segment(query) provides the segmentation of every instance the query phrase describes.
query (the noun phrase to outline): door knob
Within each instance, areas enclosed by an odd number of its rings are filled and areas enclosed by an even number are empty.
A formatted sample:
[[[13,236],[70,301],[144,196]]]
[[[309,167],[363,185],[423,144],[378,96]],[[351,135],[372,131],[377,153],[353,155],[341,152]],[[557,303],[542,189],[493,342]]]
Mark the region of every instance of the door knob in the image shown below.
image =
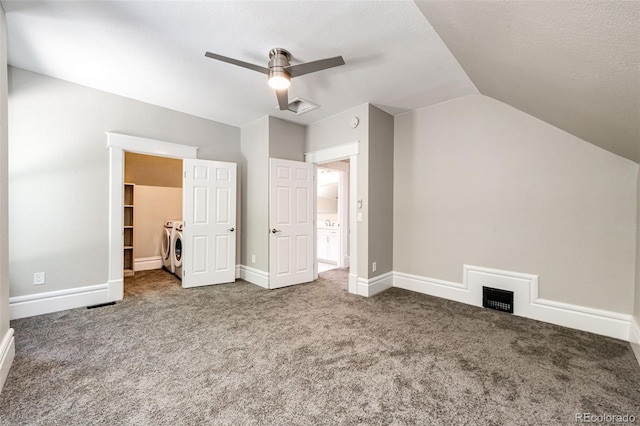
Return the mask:
[[[278,230],[274,228],[270,231],[273,233],[273,234],[281,232],[281,230]]]
[[[234,232],[235,228],[233,227],[229,229],[228,230],[228,231],[233,232]]]

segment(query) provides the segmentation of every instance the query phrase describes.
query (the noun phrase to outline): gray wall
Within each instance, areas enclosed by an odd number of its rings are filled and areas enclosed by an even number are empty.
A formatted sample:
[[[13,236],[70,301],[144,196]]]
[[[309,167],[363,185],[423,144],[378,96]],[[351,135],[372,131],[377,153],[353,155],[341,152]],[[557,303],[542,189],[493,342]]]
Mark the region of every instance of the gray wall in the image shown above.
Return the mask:
[[[9,155],[11,159],[9,167],[9,220],[12,224],[9,233],[11,297],[105,283],[108,279],[108,241],[109,156],[105,132],[112,131],[143,137],[199,147],[198,158],[234,162],[240,162],[240,129],[212,121],[181,113],[19,69],[9,67]],[[34,288],[33,284],[33,272],[46,272],[46,284]]]
[[[307,126],[307,130],[304,153],[359,141],[364,142],[368,141],[369,126],[368,122],[369,108],[369,104],[364,104],[359,106],[314,123]],[[360,120],[359,126],[354,129],[349,126],[349,120],[356,115]]]
[[[394,121],[392,116],[369,104],[364,104],[308,126],[305,152],[313,151],[355,142],[359,142],[358,169],[358,188],[357,199],[362,200],[362,208],[358,211],[363,213],[363,221],[358,223],[357,231],[358,278],[371,278],[393,270],[393,247],[390,243],[393,239],[393,157]],[[354,129],[349,126],[349,120],[355,116],[359,117],[361,123]],[[372,272],[372,264],[377,261],[377,272]]]
[[[369,208],[368,257],[368,277],[371,278],[393,270],[393,181],[394,159],[394,117],[370,104],[369,109]],[[377,272],[372,272],[372,262],[377,262]]]
[[[540,275],[540,297],[551,300],[628,314],[632,312],[635,262],[636,226],[637,164],[596,147],[496,100],[480,95],[455,100],[395,117],[394,214],[394,270],[431,278],[462,282],[462,267],[466,264]]]
[[[298,124],[286,121],[273,117],[269,117],[269,158],[275,158],[296,161],[305,161],[304,156],[304,150],[306,127]]]
[[[357,224],[357,256],[358,276],[364,278],[368,277],[368,220],[369,205],[368,196],[368,172],[369,104],[364,104],[307,126],[305,145],[305,153],[350,143],[359,142],[359,149],[357,175],[357,199],[363,200],[363,207],[359,211],[363,213],[363,221]],[[349,120],[355,116],[360,118],[360,124],[354,129],[349,126]]]
[[[257,121],[241,128],[241,145],[243,170],[242,179],[244,183],[242,188],[243,198],[243,223],[245,227],[242,239],[242,245],[241,264],[266,272],[269,270],[269,158],[277,158],[298,161],[304,161],[304,147],[305,127],[273,117],[266,116]],[[256,263],[251,262],[252,255],[256,255]]]
[[[7,45],[6,16],[2,6],[0,3],[0,342],[9,331],[9,266],[8,243],[8,146],[7,69]],[[0,383],[4,383],[1,379]]]
[[[266,116],[259,120],[241,128],[242,176],[242,223],[244,228],[242,232],[241,264],[266,272],[269,272],[268,243],[268,211],[269,201],[268,197],[269,185],[268,163],[269,147],[269,117]],[[251,262],[251,255],[256,255],[256,263]]]

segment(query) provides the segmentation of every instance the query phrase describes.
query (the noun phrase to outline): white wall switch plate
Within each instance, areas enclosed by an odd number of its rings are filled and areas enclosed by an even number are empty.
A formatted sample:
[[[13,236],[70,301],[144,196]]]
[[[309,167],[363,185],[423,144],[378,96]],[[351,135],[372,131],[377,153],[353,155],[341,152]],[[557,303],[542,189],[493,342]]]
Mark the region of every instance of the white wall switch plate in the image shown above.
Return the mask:
[[[377,270],[377,262],[372,262],[372,272],[376,272]]]
[[[251,256],[251,262],[254,263],[256,262],[256,256],[257,255],[253,254]]]

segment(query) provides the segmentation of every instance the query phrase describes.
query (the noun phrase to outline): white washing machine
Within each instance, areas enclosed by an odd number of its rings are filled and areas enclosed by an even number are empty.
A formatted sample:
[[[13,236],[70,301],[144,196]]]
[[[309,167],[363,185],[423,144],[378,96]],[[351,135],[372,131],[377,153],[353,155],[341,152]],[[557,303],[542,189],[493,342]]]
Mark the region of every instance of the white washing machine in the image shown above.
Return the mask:
[[[175,267],[173,263],[172,249],[173,247],[173,240],[175,236],[175,227],[177,223],[181,223],[181,220],[166,220],[164,223],[162,233],[162,243],[161,252],[163,264],[163,268],[172,273],[175,273]]]
[[[173,262],[175,275],[180,279],[182,279],[182,261],[183,263],[182,250],[183,222],[178,222],[174,228],[174,233],[173,243],[171,247],[171,257]]]

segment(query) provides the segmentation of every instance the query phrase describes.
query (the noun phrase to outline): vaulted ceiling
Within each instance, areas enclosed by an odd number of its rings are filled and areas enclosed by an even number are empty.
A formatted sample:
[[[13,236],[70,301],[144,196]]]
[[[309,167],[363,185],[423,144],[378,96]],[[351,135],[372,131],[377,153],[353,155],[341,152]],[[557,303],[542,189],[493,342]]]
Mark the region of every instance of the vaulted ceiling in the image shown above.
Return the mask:
[[[7,13],[9,61],[10,65],[183,112],[241,127],[267,114],[306,125],[367,102],[395,114],[478,93],[498,99],[566,131],[638,163],[640,159],[640,2],[536,1],[408,1],[386,2],[360,1],[267,2],[178,1],[148,2],[128,1],[1,1]],[[283,47],[293,54],[292,64],[342,55],[347,65],[293,79],[289,98],[302,97],[322,106],[318,109],[300,116],[276,110],[277,100],[262,74],[204,57],[206,50],[266,67],[270,48]]]
[[[14,66],[240,127],[267,114],[304,124],[310,123],[368,102],[379,104],[392,112],[405,111],[478,92],[453,56],[413,2],[292,1],[154,1],[3,1],[7,14],[9,63]],[[283,47],[293,54],[292,64],[342,55],[347,65],[293,79],[289,98],[301,97],[320,105],[319,109],[300,116],[278,110],[276,97],[263,74],[204,57],[206,51],[267,67],[269,49]]]
[[[581,1],[421,1],[416,3],[482,94],[495,98],[594,144],[636,162],[640,162],[640,1]]]

